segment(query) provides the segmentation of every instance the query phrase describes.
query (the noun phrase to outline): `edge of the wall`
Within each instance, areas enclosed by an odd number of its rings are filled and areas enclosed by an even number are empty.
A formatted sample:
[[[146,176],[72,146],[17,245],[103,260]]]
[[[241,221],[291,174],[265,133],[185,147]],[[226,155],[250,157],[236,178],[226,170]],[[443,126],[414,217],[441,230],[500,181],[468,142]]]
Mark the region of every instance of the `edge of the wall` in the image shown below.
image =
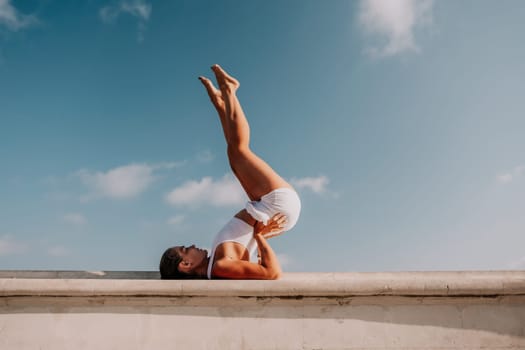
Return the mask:
[[[4,270],[0,272],[0,297],[23,297],[27,296],[42,297],[76,296],[87,297],[113,296],[126,297],[281,297],[291,296],[313,297],[318,296],[341,297],[364,296],[432,296],[441,297],[508,296],[525,295],[525,271],[446,271],[414,272],[357,272],[335,273],[286,273],[282,279],[274,281],[224,280],[159,280],[158,272],[141,271],[23,271]]]

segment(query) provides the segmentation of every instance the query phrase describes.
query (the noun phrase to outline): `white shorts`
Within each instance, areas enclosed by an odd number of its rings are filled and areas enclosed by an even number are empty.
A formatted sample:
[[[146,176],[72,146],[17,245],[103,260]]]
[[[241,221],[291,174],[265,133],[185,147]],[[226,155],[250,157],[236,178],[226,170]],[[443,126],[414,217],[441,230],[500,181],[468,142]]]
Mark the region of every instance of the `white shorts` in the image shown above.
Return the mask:
[[[277,213],[283,213],[287,218],[287,222],[284,228],[284,231],[290,230],[298,221],[301,209],[301,203],[298,194],[292,188],[279,188],[261,197],[260,201],[252,201],[248,202],[245,208],[247,211],[255,220],[260,221],[266,224],[271,217]]]

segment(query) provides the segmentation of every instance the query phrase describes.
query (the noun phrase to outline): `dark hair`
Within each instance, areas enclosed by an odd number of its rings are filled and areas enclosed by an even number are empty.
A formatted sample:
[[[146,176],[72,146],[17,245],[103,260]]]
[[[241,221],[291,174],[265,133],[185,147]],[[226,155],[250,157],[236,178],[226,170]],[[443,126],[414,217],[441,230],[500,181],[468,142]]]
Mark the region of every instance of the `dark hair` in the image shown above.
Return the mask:
[[[178,270],[179,263],[182,261],[182,257],[178,253],[176,249],[174,249],[178,247],[171,247],[166,250],[162,256],[160,261],[159,268],[161,276],[161,279],[194,279],[199,277],[192,274],[187,274],[182,272]]]

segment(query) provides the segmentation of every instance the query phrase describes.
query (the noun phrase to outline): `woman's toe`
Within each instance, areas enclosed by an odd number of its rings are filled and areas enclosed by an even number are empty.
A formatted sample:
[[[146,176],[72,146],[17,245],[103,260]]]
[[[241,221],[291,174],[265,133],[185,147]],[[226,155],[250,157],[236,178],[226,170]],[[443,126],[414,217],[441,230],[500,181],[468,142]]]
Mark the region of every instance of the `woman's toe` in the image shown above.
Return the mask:
[[[224,85],[229,85],[234,87],[235,89],[239,87],[239,83],[236,79],[232,77],[223,69],[218,64],[214,64],[211,68],[214,72],[219,86]]]

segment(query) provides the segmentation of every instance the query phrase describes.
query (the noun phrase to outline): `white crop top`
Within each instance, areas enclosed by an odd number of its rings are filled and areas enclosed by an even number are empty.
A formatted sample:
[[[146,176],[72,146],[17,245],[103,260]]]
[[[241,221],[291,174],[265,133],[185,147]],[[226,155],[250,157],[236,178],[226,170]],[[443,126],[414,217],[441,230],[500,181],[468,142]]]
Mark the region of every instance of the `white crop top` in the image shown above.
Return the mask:
[[[213,265],[216,248],[221,244],[225,242],[235,242],[243,245],[248,250],[250,258],[253,255],[257,248],[257,244],[253,236],[254,228],[242,220],[235,217],[233,217],[219,232],[216,236],[213,243],[208,266],[207,275],[208,279],[211,279],[211,273]]]

